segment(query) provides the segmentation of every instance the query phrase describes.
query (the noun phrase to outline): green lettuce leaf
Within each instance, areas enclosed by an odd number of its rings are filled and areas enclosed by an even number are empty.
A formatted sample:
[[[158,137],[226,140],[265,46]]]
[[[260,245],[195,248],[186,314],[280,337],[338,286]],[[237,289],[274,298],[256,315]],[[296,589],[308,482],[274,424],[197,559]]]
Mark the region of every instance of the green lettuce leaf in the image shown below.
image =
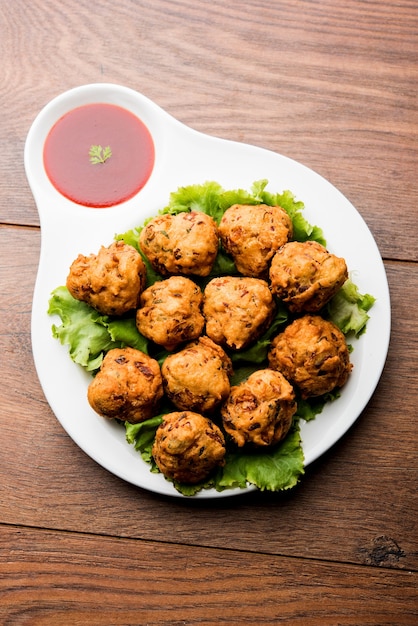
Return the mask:
[[[170,194],[169,203],[160,213],[166,213],[175,214],[186,211],[200,211],[213,217],[218,224],[223,214],[223,211],[219,203],[219,198],[223,192],[222,186],[212,180],[203,184],[198,184],[181,187]]]
[[[65,286],[60,286],[53,291],[49,302],[48,315],[59,315],[61,321],[61,325],[52,324],[52,335],[59,340],[61,344],[69,346],[69,353],[72,360],[83,367],[88,371],[94,371],[98,369],[105,353],[111,349],[129,346],[147,352],[147,341],[137,330],[134,317],[116,318],[102,315],[85,303],[73,298]]]
[[[279,205],[288,213],[292,220],[294,228],[294,239],[300,241],[315,240],[325,245],[325,240],[321,229],[308,223],[301,213],[304,208],[303,202],[296,200],[294,194],[287,189],[281,193],[272,193],[265,190],[269,180],[263,179],[253,183],[250,192],[242,189],[224,190],[217,182],[209,181],[205,183],[181,187],[170,194],[169,204],[159,212],[174,214],[185,211],[201,211],[211,216],[219,224],[225,210],[234,204],[246,204],[253,205],[262,203],[272,206]]]
[[[107,316],[102,316],[98,318],[97,323],[102,324],[107,330],[112,340],[119,345],[116,347],[124,347],[128,346],[141,351],[147,354],[148,350],[149,341],[137,330],[135,316],[129,316],[122,318],[114,318]]]
[[[301,445],[299,426],[295,424],[287,436],[278,446],[271,450],[249,452],[241,451],[227,453],[225,468],[215,482],[215,488],[219,490],[236,487],[245,488],[249,482],[262,490],[276,491],[289,489],[295,486],[304,472],[304,457]]]
[[[323,395],[307,399],[302,399],[298,393],[296,394],[297,408],[295,416],[306,421],[312,421],[317,415],[321,413],[324,407],[327,403],[332,402],[340,397],[340,390],[338,389],[333,390],[333,391]]]
[[[139,245],[139,237],[143,227],[141,226],[129,230],[122,234],[116,234],[113,238],[117,241],[121,240],[125,242],[124,243],[133,247],[139,252],[141,252]],[[146,258],[143,254],[144,261]]]
[[[360,294],[357,286],[353,283],[351,279],[348,279],[337,293],[327,305],[327,313],[329,317],[340,329],[346,335],[353,333],[357,337],[364,333],[366,329],[367,322],[369,318],[368,312],[375,302],[375,298],[369,294],[364,295]]]
[[[222,246],[220,245],[216,259],[209,276],[208,277],[206,282],[208,282],[213,278],[218,276],[237,275],[238,273],[234,262],[230,256],[225,252]]]
[[[154,470],[156,467],[152,457],[152,448],[155,437],[156,430],[162,421],[162,416],[158,415],[138,424],[132,424],[128,422],[125,422],[126,439],[129,444],[134,445],[135,449],[139,452],[145,461],[153,464]]]

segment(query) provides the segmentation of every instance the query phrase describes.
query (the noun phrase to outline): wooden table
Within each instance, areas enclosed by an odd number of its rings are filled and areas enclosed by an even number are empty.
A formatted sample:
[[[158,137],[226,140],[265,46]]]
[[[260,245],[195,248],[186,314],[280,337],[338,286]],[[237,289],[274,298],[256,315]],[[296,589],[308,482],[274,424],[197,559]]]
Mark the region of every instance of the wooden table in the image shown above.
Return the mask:
[[[246,0],[234,2],[195,0],[83,0],[63,3],[50,0],[0,0],[0,286],[0,344],[1,416],[0,489],[0,623],[6,625],[224,624],[381,625],[417,624],[417,449],[416,426],[418,413],[417,336],[418,285],[417,102],[418,7],[415,0],[370,2],[363,0]],[[368,223],[384,259],[392,297],[392,337],[387,362],[376,392],[355,425],[329,452],[308,468],[300,487],[283,494],[256,493],[213,501],[162,497],[122,482],[86,456],[62,429],[43,396],[32,361],[30,329],[31,303],[40,247],[39,219],[23,168],[23,147],[32,120],[51,98],[72,87],[91,82],[115,82],[138,90],[183,122],[203,132],[264,147],[296,159],[326,177],[347,196]]]

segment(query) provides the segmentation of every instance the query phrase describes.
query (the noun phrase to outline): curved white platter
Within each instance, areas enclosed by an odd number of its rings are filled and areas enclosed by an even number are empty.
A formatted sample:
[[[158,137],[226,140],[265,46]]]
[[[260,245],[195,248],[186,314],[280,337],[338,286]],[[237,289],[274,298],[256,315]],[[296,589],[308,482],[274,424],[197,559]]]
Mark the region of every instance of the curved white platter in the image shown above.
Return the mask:
[[[330,182],[300,163],[279,154],[257,147],[205,135],[182,124],[140,93],[122,86],[102,83],[82,86],[63,93],[45,106],[35,119],[27,136],[24,159],[27,177],[39,212],[41,227],[41,250],[32,311],[32,345],[36,368],[45,396],[61,425],[78,446],[100,465],[124,480],[155,493],[183,497],[161,474],[154,474],[133,447],[126,442],[124,428],[98,416],[89,406],[85,395],[91,377],[70,360],[67,349],[52,337],[51,324],[58,321],[47,315],[48,303],[52,289],[65,283],[70,264],[78,254],[96,253],[101,245],[109,245],[116,234],[142,224],[145,218],[154,215],[168,203],[170,193],[179,187],[214,180],[227,189],[249,189],[255,180],[268,179],[268,190],[279,193],[289,188],[305,205],[304,215],[308,221],[322,227],[329,250],[345,258],[350,272],[361,293],[371,293],[376,298],[366,332],[359,340],[354,340],[353,371],[338,400],[328,405],[316,419],[301,426],[305,465],[312,463],[341,438],[360,415],[374,392],[384,367],[390,338],[390,300],[386,274],[378,248],[369,229],[356,209]],[[76,107],[95,102],[111,103],[124,107],[139,117],[150,130],[155,146],[155,165],[151,176],[144,188],[129,201],[108,209],[92,209],[75,204],[58,193],[49,180],[43,167],[43,146],[49,130],[62,115]],[[209,490],[200,492],[194,498],[219,498],[244,493],[240,488],[220,492]]]

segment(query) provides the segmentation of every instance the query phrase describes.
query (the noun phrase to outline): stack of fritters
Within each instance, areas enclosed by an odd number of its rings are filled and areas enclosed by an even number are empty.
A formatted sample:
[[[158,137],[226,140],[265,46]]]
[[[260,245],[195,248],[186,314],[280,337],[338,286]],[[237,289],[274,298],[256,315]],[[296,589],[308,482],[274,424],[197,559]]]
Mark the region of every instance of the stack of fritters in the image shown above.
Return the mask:
[[[134,309],[138,331],[147,339],[170,352],[161,366],[153,358],[129,347],[112,350],[104,357],[100,370],[89,386],[88,399],[93,409],[105,417],[136,423],[158,414],[164,395],[172,404],[175,410],[165,415],[157,431],[152,453],[161,472],[173,480],[188,483],[199,483],[224,463],[227,442],[236,446],[266,447],[275,445],[287,435],[296,412],[298,395],[304,399],[325,394],[344,385],[352,368],[343,332],[319,314],[348,277],[345,260],[328,252],[320,243],[292,241],[293,232],[292,221],[282,208],[261,205],[234,205],[226,210],[218,228],[212,217],[195,211],[155,217],[142,229],[139,241],[142,252],[162,279],[146,288],[146,269],[140,254],[131,246],[118,242],[89,257],[79,256],[71,266],[67,284],[70,293],[104,314],[120,316]],[[276,310],[276,299],[283,301],[295,319],[271,340],[267,362],[241,383],[231,386],[232,362],[228,354],[251,347],[270,326]],[[237,268],[236,275],[210,277],[220,245],[231,256]],[[207,277],[205,286],[199,286],[202,277]]]

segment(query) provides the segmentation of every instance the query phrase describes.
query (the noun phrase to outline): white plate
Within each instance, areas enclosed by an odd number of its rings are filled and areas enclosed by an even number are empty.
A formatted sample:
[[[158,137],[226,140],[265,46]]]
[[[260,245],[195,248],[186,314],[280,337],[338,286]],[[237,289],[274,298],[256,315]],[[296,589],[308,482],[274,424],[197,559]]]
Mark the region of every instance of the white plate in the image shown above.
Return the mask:
[[[270,192],[281,192],[289,188],[305,205],[304,215],[308,221],[322,227],[329,249],[344,258],[361,293],[370,293],[376,297],[366,333],[356,342],[352,358],[354,369],[338,401],[328,405],[316,419],[301,426],[305,465],[310,464],[340,439],[361,413],[375,390],[385,362],[390,338],[390,301],[386,275],[379,251],[367,226],[355,208],[334,186],[312,170],[286,157],[261,148],[208,136],[183,125],[141,94],[128,88],[110,84],[91,84],[67,91],[50,102],[37,116],[28,134],[25,147],[25,165],[27,177],[38,208],[41,226],[41,252],[32,308],[32,343],[36,369],[47,400],[64,429],[79,447],[104,468],[130,483],[157,493],[181,496],[162,475],[150,473],[149,467],[125,439],[124,429],[98,416],[89,406],[85,395],[91,377],[71,361],[67,349],[52,337],[51,325],[55,320],[46,314],[52,289],[65,283],[70,264],[79,253],[89,254],[112,242],[114,236],[140,224],[167,204],[171,192],[182,186],[214,180],[227,189],[240,188],[249,189],[255,180],[268,179]],[[43,166],[43,145],[49,130],[62,115],[76,107],[93,102],[113,103],[132,111],[146,124],[154,140],[156,156],[154,169],[148,182],[136,197],[118,206],[106,209],[91,209],[74,204],[58,193],[49,181]],[[214,490],[203,491],[194,497],[217,498],[243,493],[240,488],[219,493]]]

